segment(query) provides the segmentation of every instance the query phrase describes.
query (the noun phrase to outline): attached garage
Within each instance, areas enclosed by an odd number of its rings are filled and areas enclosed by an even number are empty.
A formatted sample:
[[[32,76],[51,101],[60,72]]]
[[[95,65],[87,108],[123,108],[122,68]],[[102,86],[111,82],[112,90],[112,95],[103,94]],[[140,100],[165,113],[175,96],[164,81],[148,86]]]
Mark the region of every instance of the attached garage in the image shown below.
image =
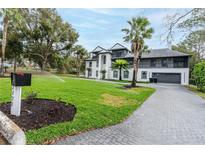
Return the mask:
[[[168,83],[181,84],[181,73],[152,73],[152,76],[157,78],[157,81],[161,83]]]

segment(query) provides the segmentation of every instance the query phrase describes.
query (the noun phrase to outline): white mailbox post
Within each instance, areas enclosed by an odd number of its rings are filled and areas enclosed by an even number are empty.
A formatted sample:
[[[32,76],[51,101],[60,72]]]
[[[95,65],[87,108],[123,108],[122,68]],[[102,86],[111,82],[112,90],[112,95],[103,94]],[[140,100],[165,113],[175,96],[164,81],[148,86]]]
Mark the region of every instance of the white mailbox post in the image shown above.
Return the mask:
[[[16,116],[20,116],[21,106],[21,97],[22,87],[20,86],[12,86],[12,99],[11,103],[12,101],[11,110],[11,114]]]
[[[30,86],[31,84],[31,74],[27,73],[11,73],[11,78],[12,90],[12,94],[11,103],[12,101],[11,108],[11,114],[16,116],[20,116],[21,108],[21,100],[22,86]]]

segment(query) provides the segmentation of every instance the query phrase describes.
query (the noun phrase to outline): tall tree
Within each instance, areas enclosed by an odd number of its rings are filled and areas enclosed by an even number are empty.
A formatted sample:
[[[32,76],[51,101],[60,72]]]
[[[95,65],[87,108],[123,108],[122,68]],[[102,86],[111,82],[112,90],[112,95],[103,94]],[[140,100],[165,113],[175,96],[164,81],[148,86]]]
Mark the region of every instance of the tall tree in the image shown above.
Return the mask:
[[[25,42],[24,44],[27,57],[33,60],[34,62],[38,63],[42,70],[45,70],[46,66],[48,65],[48,61],[49,57],[53,55],[60,54],[64,51],[69,50],[76,41],[77,41],[78,37],[78,33],[72,27],[69,23],[63,21],[61,17],[60,17],[55,9],[26,9],[28,10],[24,10],[23,16],[24,16],[26,22],[25,23],[21,28],[22,34],[23,32]]]
[[[82,64],[85,60],[88,55],[88,53],[86,49],[82,46],[80,45],[76,45],[75,47],[74,45],[73,51],[76,56],[76,61],[77,75],[80,75],[81,68]]]
[[[145,45],[145,39],[149,39],[152,37],[152,33],[154,32],[153,28],[150,27],[150,23],[147,18],[143,17],[138,17],[136,18],[132,18],[128,23],[130,27],[131,28],[126,28],[121,30],[124,32],[125,32],[125,36],[123,38],[125,42],[130,42],[131,44],[131,52],[132,52],[134,56],[133,65],[133,77],[131,86],[135,87],[136,85],[137,78],[137,74],[139,66],[140,59],[142,52],[147,52],[148,50],[148,46]]]
[[[122,59],[119,59],[114,62],[113,63],[112,68],[115,69],[119,69],[119,80],[122,80],[122,71],[123,69],[127,69],[128,67],[128,62],[127,61]]]
[[[18,33],[17,31],[16,33],[15,29],[12,30],[10,26],[8,29],[7,42],[7,46],[5,54],[5,58],[8,60],[14,61],[13,62],[13,71],[16,72],[17,66],[17,61],[20,62],[23,56],[23,43],[21,42],[21,38]],[[3,35],[1,30],[0,33],[0,38]],[[0,44],[1,48],[2,46],[2,44]]]
[[[22,18],[19,12],[20,9],[1,9],[0,12],[0,16],[2,16],[3,20],[3,33],[2,42],[1,57],[1,61],[0,76],[4,76],[4,63],[5,55],[7,40],[7,33],[9,25],[12,21],[12,23],[18,22],[20,23],[22,19]]]
[[[188,10],[184,13],[177,12],[172,15],[167,15],[165,18],[165,25],[166,31],[162,34],[165,35],[166,41],[169,46],[171,46],[173,41],[175,40],[174,34],[177,32],[182,32],[184,36],[190,35],[189,34],[193,31],[200,30],[203,30],[205,27],[205,9],[203,8],[193,8],[195,9],[190,9]]]
[[[205,59],[205,30],[198,30],[200,31],[195,31],[190,33],[184,40],[176,45],[174,45],[173,44],[172,49],[182,52],[187,53],[191,55],[189,62],[190,72],[192,72],[193,68],[196,63],[198,63],[204,59]]]

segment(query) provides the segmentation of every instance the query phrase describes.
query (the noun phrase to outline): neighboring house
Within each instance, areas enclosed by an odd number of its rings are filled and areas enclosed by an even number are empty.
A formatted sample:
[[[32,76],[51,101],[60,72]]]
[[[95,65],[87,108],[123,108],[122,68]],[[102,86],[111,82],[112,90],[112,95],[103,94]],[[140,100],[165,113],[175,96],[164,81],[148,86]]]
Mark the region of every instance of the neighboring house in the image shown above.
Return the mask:
[[[187,85],[189,84],[189,67],[188,65],[189,55],[187,54],[165,48],[166,49],[154,49],[147,53],[142,53],[137,79],[139,81],[149,81],[149,78],[154,77],[158,78],[158,82],[170,83],[174,83],[178,84]],[[119,80],[119,70],[112,70],[112,63],[117,59],[124,59],[128,61],[129,65],[129,69],[122,71],[122,79],[131,81],[133,76],[133,56],[131,52],[125,47],[118,43],[109,49],[105,49],[99,46],[96,47],[90,54],[90,58],[86,60],[86,77],[100,79],[102,79],[102,70],[106,71],[105,75],[105,79]]]

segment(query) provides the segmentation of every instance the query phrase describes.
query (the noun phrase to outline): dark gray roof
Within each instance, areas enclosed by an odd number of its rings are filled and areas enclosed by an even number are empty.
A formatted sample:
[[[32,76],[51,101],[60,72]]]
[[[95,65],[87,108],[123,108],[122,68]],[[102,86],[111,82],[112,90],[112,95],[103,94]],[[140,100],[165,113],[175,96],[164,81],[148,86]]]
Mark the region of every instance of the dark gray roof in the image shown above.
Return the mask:
[[[98,46],[90,53],[95,52],[96,53],[102,51],[103,50],[107,50],[103,48],[104,47]]]
[[[144,53],[142,53],[142,57],[140,58],[153,58],[168,57],[178,57],[189,56],[191,55],[187,54],[177,51],[172,50],[168,48],[163,48],[165,49],[153,49],[148,52]],[[133,54],[129,52],[128,52],[125,57],[125,58],[129,58],[133,57]]]
[[[160,49],[153,49],[149,51],[151,52],[143,53],[141,58],[154,58],[169,57],[180,57],[189,56],[191,55],[187,54],[177,51],[172,50],[168,48],[164,48]],[[101,49],[102,50],[97,52],[102,53],[108,53],[106,52],[112,53],[110,52],[112,48],[110,50],[106,50],[106,49],[100,47]],[[121,58],[132,58],[133,56],[134,55],[130,52],[127,52],[126,56],[124,57]],[[117,43],[117,45],[116,43],[113,47],[121,45]],[[98,59],[94,59],[89,58],[89,59],[86,60],[96,60]],[[114,58],[115,59],[118,57]],[[97,46],[96,48],[98,48]]]
[[[150,58],[165,57],[179,57],[184,56],[188,56],[190,55],[180,52],[176,51],[166,48],[162,49],[154,49],[147,53],[143,53],[142,56],[142,58]]]
[[[122,49],[126,49],[129,50],[127,48],[119,43],[116,43],[116,44],[112,46],[109,50],[115,50]]]

